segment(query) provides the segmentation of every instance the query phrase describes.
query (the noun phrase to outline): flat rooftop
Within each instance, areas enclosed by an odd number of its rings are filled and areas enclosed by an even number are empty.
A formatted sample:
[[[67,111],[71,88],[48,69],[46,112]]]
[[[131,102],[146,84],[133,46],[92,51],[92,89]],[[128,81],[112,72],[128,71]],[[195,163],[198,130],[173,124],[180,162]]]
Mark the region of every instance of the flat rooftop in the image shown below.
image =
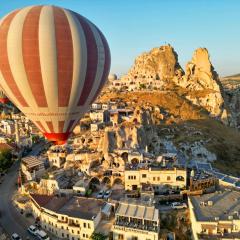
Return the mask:
[[[231,216],[235,219],[239,219],[240,209],[240,192],[236,191],[220,191],[222,192],[218,192],[207,194],[200,196],[190,196],[190,201],[191,201],[194,208],[194,211],[197,221],[214,221],[216,216],[217,217],[221,220],[228,220],[228,217]],[[208,201],[212,201],[212,206],[208,205]],[[206,203],[205,205],[202,203]]]
[[[66,215],[70,217],[80,218],[88,220],[92,220],[101,210],[105,203],[103,200],[93,199],[94,198],[74,197],[69,198],[65,197],[60,197],[52,196],[52,197],[40,195],[31,195],[32,198],[37,202],[40,207],[44,208],[59,214]]]
[[[23,164],[29,168],[31,168],[44,164],[43,161],[39,160],[37,157],[33,156],[28,156],[23,158],[22,159],[22,164]]]
[[[116,212],[116,215],[135,218],[148,220],[153,221],[158,221],[159,219],[159,211],[153,206],[149,206],[136,202],[137,203],[120,202]]]

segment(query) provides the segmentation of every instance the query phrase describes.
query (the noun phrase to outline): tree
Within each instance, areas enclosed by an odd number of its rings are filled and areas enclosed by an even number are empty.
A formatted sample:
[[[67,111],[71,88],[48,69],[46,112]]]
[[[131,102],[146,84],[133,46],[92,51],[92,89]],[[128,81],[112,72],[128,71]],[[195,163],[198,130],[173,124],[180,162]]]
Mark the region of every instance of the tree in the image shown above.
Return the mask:
[[[32,141],[33,143],[37,143],[39,141],[40,137],[37,135],[32,135]]]
[[[94,232],[91,236],[91,240],[104,240],[108,237],[104,235],[105,234]]]
[[[12,155],[10,150],[2,150],[0,153],[0,172],[1,172],[7,169],[11,166],[13,161],[12,160]]]
[[[139,88],[142,89],[146,89],[146,85],[141,83],[140,85],[139,83]]]

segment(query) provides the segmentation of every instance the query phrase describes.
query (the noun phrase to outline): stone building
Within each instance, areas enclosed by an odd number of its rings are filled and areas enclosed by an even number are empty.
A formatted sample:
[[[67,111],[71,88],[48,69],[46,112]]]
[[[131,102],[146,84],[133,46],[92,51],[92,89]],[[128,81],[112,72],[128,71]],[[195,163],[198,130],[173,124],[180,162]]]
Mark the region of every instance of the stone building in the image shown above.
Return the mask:
[[[21,170],[22,172],[25,176],[28,181],[36,180],[41,178],[45,172],[44,162],[36,157],[34,156],[30,156],[22,158],[21,165]]]
[[[104,214],[108,213],[105,208],[106,205],[104,201],[95,199],[80,197],[74,197],[70,198],[66,197],[58,197],[42,195],[31,195],[31,205],[32,211],[34,218],[38,219],[42,228],[50,232],[58,238],[56,239],[68,239],[75,240],[90,239],[91,236],[96,229],[101,232],[101,221],[104,217]],[[110,210],[107,210],[111,212],[111,208],[107,208]]]
[[[113,240],[126,240],[130,239],[135,240],[157,240],[161,238],[159,238],[160,228],[160,218],[158,209],[151,205],[147,204],[143,202],[136,201],[126,201],[124,202],[120,202],[115,214],[115,220],[114,224],[112,228],[113,236]]]
[[[142,184],[148,183],[153,185],[153,188],[157,191],[159,186],[160,187],[165,184],[172,186],[181,188],[185,188],[187,184],[187,173],[186,169],[182,168],[178,168],[174,167],[170,168],[156,167],[139,167],[133,168],[135,167],[131,168],[126,168],[125,171],[125,190],[135,190],[140,189]]]
[[[214,193],[201,195],[202,196],[190,196],[188,203],[189,203],[190,217],[192,228],[193,235],[195,240],[202,239],[240,239],[240,192],[234,191],[228,190],[230,191],[218,191]]]

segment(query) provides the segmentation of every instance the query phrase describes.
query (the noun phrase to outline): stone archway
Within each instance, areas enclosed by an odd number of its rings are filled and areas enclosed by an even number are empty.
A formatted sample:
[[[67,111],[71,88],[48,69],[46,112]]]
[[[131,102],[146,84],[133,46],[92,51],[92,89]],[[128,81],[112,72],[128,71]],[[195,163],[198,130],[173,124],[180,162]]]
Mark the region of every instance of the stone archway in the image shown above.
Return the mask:
[[[128,152],[124,152],[121,154],[121,158],[126,162],[128,161]]]
[[[90,181],[89,184],[92,185],[100,185],[100,181],[97,177],[93,177]]]
[[[185,180],[183,176],[177,176],[176,179],[176,181],[184,181]]]
[[[106,177],[103,177],[102,182],[102,184],[111,185],[111,180],[108,176],[104,176]]]
[[[132,166],[133,165],[137,165],[139,163],[139,159],[136,158],[132,158],[131,161]]]
[[[121,185],[119,184],[123,185],[123,179],[119,177],[118,177],[114,179],[113,184],[114,185]]]

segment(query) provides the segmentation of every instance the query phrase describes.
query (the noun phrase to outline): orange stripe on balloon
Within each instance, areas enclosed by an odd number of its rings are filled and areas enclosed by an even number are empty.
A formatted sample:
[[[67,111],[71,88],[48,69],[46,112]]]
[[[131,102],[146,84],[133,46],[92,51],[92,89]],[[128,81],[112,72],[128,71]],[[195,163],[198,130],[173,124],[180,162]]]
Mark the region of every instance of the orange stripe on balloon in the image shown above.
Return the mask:
[[[28,107],[28,105],[17,85],[13,76],[10,65],[8,57],[7,47],[7,39],[10,26],[12,21],[15,16],[19,11],[19,10],[13,12],[6,17],[3,21],[0,28],[0,69],[5,80],[8,86],[11,90],[13,94],[20,104],[21,107]]]
[[[50,133],[54,133],[53,123],[49,121],[46,121],[46,123],[49,129]]]
[[[25,19],[23,27],[22,40],[22,45],[23,59],[26,73],[30,87],[38,107],[47,107],[47,102],[44,89],[40,63],[39,44],[39,22],[42,6],[37,6],[32,8],[28,13]]]
[[[72,84],[73,72],[73,45],[71,31],[69,22],[65,13],[62,9],[55,7],[53,8],[55,27],[56,42],[57,54],[58,80],[58,103],[59,107],[64,107],[68,106],[70,98]]]
[[[58,126],[59,130],[58,128],[59,133],[63,133],[64,127],[64,125],[65,121],[60,121],[58,122]]]
[[[34,122],[41,131],[46,132],[46,130],[40,121],[34,121]]]

